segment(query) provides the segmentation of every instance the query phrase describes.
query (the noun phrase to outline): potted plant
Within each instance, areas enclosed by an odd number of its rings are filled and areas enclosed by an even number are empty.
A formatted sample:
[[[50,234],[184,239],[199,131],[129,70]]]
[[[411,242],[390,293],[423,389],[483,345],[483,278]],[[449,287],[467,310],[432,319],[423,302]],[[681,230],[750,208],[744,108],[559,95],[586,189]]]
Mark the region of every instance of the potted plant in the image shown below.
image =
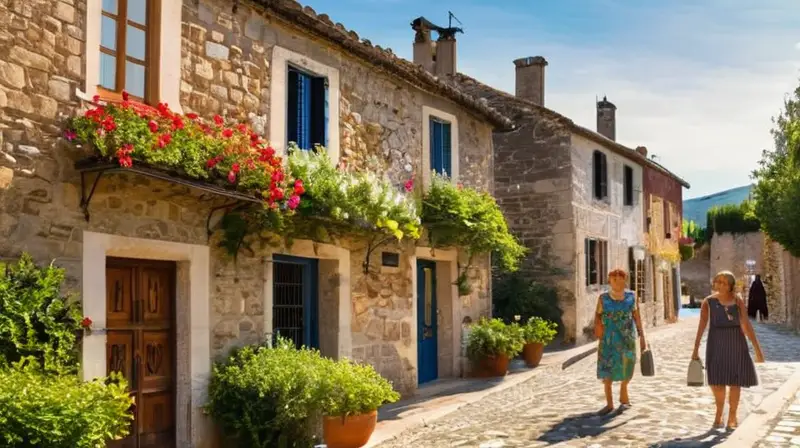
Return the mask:
[[[502,320],[482,318],[478,323],[471,327],[467,345],[467,355],[474,364],[477,376],[486,377],[504,376],[508,369],[509,360],[521,352],[524,341],[520,325],[506,325]]]
[[[537,367],[542,358],[545,345],[549,344],[555,337],[557,333],[557,327],[556,323],[537,317],[532,317],[521,327],[524,343],[522,351],[523,357],[528,367]]]
[[[320,379],[319,399],[323,416],[323,437],[328,448],[359,448],[367,444],[375,428],[377,421],[377,410],[382,404],[396,402],[400,396],[393,388],[391,383],[376,372],[372,366],[356,364],[346,359],[338,361],[331,361]]]

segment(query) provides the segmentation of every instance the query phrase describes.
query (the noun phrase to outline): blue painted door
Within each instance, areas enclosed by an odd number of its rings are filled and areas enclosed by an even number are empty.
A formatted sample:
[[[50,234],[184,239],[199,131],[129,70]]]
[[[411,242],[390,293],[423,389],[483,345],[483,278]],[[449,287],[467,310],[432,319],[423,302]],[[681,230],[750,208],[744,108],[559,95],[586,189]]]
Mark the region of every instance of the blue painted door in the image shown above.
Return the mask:
[[[418,359],[418,383],[422,384],[437,379],[438,375],[438,347],[437,324],[436,277],[436,262],[425,260],[417,260],[417,281]]]
[[[319,348],[318,289],[317,283],[318,277],[318,260],[282,255],[273,255],[273,336],[280,336],[293,340],[297,347],[303,346],[315,348]]]

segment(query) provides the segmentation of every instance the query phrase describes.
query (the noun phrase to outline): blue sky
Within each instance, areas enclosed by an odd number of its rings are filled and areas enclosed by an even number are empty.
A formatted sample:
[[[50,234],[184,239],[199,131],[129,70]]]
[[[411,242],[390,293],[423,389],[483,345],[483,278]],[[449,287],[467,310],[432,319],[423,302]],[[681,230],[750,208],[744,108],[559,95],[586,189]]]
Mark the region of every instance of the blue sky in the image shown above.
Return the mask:
[[[605,95],[617,106],[617,139],[630,147],[644,145],[661,163],[689,181],[693,188],[684,192],[685,199],[747,184],[763,148],[771,148],[771,117],[779,112],[784,96],[797,85],[800,65],[800,7],[795,0],[537,0],[300,0],[320,13],[324,13],[378,45],[392,48],[396,54],[411,60],[413,34],[409,22],[421,15],[438,24],[447,25],[448,9],[459,18],[466,33],[458,35],[458,70],[512,94],[514,89],[514,58],[543,55],[548,61],[545,105],[590,128],[595,129],[595,97]]]

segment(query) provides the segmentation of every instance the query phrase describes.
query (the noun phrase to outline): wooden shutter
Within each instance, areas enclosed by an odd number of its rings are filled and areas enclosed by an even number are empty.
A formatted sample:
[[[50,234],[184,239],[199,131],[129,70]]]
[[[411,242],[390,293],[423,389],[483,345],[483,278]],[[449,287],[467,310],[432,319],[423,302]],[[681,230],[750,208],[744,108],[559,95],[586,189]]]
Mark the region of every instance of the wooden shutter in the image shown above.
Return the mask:
[[[585,282],[587,286],[590,285],[591,267],[591,262],[590,243],[589,239],[585,239],[585,249],[584,247],[585,255],[585,268],[586,272],[585,275]]]
[[[442,131],[442,140],[441,144],[442,164],[442,173],[450,177],[453,175],[452,168],[452,155],[451,132],[451,123],[441,123]]]
[[[432,118],[430,120],[430,159],[431,169],[437,173],[441,174],[443,170],[443,155],[442,151],[443,145],[443,128],[442,123]]]
[[[601,198],[608,198],[608,184],[607,161],[606,156],[600,152],[600,158],[601,162],[600,165],[601,169],[600,184],[600,188]]]
[[[320,145],[327,146],[327,130],[328,112],[326,79],[320,77],[310,78],[310,127],[309,146]]]

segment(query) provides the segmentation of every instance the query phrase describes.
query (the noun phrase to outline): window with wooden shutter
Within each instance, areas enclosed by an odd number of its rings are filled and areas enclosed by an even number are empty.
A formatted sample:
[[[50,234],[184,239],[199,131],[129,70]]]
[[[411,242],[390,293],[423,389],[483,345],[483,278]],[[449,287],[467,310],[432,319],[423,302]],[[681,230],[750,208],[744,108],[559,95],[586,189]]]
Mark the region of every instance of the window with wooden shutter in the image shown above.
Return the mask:
[[[587,238],[585,242],[586,285],[603,285],[607,284],[608,266],[608,242],[602,240]]]
[[[327,146],[328,112],[328,95],[326,78],[314,76],[294,68],[289,68],[288,76],[287,133],[287,141],[296,143],[299,148],[305,150],[313,149],[316,145]]]
[[[606,155],[600,151],[596,150],[593,153],[593,192],[596,199],[602,200],[608,198],[608,184],[607,161]]]
[[[632,167],[625,165],[623,170],[624,172],[624,180],[623,203],[626,206],[634,206],[634,194],[633,175],[633,171]]]
[[[432,117],[430,119],[430,162],[431,170],[443,175],[452,176],[452,146],[451,123]]]
[[[99,83],[98,89],[100,97],[107,100],[120,100],[124,90],[134,99],[151,104],[158,103],[159,77],[159,30],[160,0],[103,0],[101,21]]]

